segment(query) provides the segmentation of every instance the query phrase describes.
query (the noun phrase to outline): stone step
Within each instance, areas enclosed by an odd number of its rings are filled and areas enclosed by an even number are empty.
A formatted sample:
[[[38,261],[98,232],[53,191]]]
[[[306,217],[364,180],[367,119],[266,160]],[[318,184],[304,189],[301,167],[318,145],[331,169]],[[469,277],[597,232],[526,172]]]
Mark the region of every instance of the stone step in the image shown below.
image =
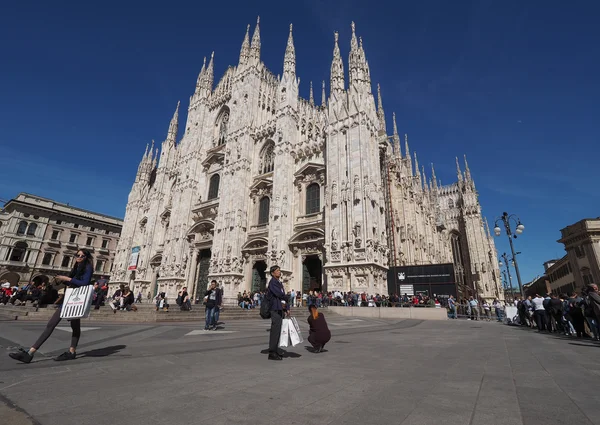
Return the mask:
[[[84,320],[96,321],[115,322],[129,321],[134,322],[156,322],[201,321],[205,321],[205,310],[201,307],[196,307],[189,311],[182,311],[177,308],[172,308],[168,311],[156,311],[154,306],[149,306],[145,308],[138,308],[138,311],[119,311],[115,314],[109,307],[104,306],[99,310],[92,310],[88,319]],[[48,320],[52,314],[56,311],[54,307],[42,308],[36,311],[35,308],[11,306],[0,306],[0,318],[12,320],[43,321]],[[245,310],[233,307],[223,309],[220,315],[220,320],[260,319],[259,309]],[[291,308],[292,315],[297,316],[304,316],[308,312],[303,308]],[[325,313],[326,309],[320,309]]]

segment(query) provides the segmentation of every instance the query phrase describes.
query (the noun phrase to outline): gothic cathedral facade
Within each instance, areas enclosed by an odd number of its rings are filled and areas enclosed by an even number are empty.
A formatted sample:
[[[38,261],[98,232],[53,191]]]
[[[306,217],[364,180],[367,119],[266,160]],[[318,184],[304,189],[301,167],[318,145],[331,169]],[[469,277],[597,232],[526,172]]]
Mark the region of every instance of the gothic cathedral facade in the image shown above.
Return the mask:
[[[112,283],[125,283],[144,292],[175,294],[183,285],[197,297],[213,278],[218,281],[230,301],[240,292],[264,289],[270,265],[279,264],[286,289],[306,290],[319,289],[387,294],[387,271],[391,265],[454,263],[457,282],[466,293],[488,298],[503,297],[494,242],[483,219],[475,187],[467,164],[464,173],[458,168],[458,182],[446,187],[438,184],[433,169],[429,181],[410,154],[407,139],[402,153],[394,115],[392,136],[388,136],[379,86],[376,100],[372,92],[369,67],[362,44],[352,29],[347,85],[336,32],[328,98],[323,81],[320,106],[315,102],[311,83],[309,100],[300,98],[291,24],[281,76],[274,76],[261,60],[260,30],[258,21],[251,40],[248,25],[237,66],[230,66],[214,88],[214,53],[202,68],[190,100],[183,138],[178,143],[179,103],[160,151],[146,148],[128,199],[122,235],[117,250]]]

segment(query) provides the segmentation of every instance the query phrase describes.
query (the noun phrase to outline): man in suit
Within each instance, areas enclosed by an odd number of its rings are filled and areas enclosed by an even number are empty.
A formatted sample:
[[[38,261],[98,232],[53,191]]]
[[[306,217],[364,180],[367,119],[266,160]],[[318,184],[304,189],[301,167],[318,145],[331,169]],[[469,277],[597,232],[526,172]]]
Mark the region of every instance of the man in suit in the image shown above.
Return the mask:
[[[289,318],[290,314],[286,300],[286,294],[282,282],[280,281],[281,273],[280,267],[274,264],[270,269],[271,279],[268,285],[267,295],[270,299],[271,303],[271,325],[269,343],[269,351],[268,360],[282,360],[282,356],[278,352],[278,347],[284,311]]]

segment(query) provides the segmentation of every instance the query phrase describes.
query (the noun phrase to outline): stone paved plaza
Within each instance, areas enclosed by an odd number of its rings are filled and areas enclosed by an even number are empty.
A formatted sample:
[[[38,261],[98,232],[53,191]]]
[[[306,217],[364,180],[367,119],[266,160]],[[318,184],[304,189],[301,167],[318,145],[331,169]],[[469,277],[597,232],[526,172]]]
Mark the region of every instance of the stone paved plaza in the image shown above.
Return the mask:
[[[350,318],[327,314],[333,337],[325,353],[313,354],[303,344],[290,350],[282,362],[268,361],[266,355],[268,322],[260,320],[237,321],[226,324],[217,332],[203,332],[202,324],[148,325],[94,324],[93,328],[84,328],[78,360],[58,364],[48,357],[62,352],[69,340],[68,323],[56,331],[30,365],[18,364],[6,356],[11,347],[31,344],[44,327],[44,323],[0,322],[0,422],[7,425],[162,424],[404,424],[486,424],[600,424],[600,396],[597,391],[600,377],[599,344],[572,340],[493,323],[464,321],[390,321]]]

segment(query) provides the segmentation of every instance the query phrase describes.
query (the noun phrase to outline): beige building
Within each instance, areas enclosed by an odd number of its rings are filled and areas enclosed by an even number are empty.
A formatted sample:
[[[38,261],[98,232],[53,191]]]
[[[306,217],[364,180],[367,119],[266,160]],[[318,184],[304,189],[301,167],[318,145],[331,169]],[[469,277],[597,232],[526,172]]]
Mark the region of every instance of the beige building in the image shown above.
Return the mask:
[[[95,270],[95,277],[110,276],[116,247],[123,223],[120,219],[85,210],[30,194],[22,193],[15,198],[7,202],[0,213],[0,280],[5,279],[12,283],[26,284],[30,281],[44,281],[56,275],[68,273],[73,265],[77,249],[82,248],[90,250],[94,256]]]
[[[569,296],[576,289],[575,280],[573,272],[573,268],[569,260],[568,255],[567,255],[558,260],[554,260],[555,262],[547,268],[545,277],[547,281],[547,286],[549,283],[549,291],[553,293],[560,294],[565,293]]]
[[[374,95],[367,55],[353,25],[348,60],[344,62],[335,32],[332,57],[329,87],[322,83],[319,105],[310,86],[309,99],[300,98],[292,26],[282,58],[283,72],[278,77],[262,62],[260,30],[258,22],[251,38],[249,25],[240,49],[239,63],[229,68],[215,86],[214,53],[201,69],[187,109],[183,139],[178,142],[179,104],[160,149],[146,148],[128,199],[123,230],[115,260],[113,283],[123,282],[152,294],[162,290],[172,297],[184,284],[196,295],[214,278],[224,287],[226,300],[234,300],[239,291],[264,289],[270,265],[279,264],[286,288],[307,291],[313,289],[387,293],[387,271],[390,266],[454,263],[462,295],[476,294],[489,299],[503,297],[495,246],[483,219],[474,181],[466,164],[464,171],[457,169],[457,182],[442,187],[432,169],[430,180],[410,152],[407,139],[402,150],[395,118],[389,136],[380,89]]]
[[[594,219],[584,219],[561,230],[561,238],[557,241],[563,244],[567,253],[566,257],[571,267],[573,276],[573,280],[578,291],[586,285],[590,283],[600,283],[600,218]]]

